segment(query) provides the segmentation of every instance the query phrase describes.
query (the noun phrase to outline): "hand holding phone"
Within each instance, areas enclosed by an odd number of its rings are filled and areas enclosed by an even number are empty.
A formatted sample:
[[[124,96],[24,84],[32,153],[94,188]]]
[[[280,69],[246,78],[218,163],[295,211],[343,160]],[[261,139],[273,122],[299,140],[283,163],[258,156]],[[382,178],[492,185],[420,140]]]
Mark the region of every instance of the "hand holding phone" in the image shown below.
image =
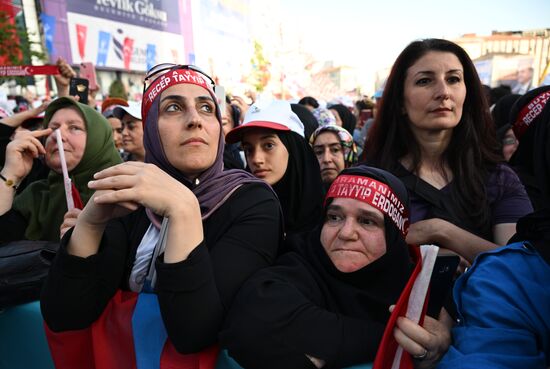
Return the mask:
[[[455,274],[460,261],[460,257],[456,255],[442,255],[437,257],[434,266],[430,282],[429,299],[427,311],[427,315],[437,319],[439,317],[439,313],[451,291],[455,277]]]
[[[87,79],[79,78],[71,78],[69,85],[69,95],[73,97],[78,95],[79,99],[79,103],[88,104],[89,82]]]
[[[89,89],[92,91],[98,90],[99,88],[97,81],[95,68],[92,62],[85,62],[80,64],[80,72],[79,77],[85,79],[89,80]]]

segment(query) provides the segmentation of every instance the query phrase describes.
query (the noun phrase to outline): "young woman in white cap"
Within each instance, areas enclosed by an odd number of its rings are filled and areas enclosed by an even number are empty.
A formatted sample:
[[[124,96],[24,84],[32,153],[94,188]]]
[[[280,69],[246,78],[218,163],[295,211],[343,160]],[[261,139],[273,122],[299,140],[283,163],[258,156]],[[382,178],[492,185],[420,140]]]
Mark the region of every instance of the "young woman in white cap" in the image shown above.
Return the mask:
[[[243,124],[229,132],[226,136],[226,142],[231,143],[240,141],[245,154],[249,171],[255,176],[264,180],[271,185],[279,197],[285,220],[285,230],[287,237],[311,230],[318,224],[322,214],[322,193],[323,189],[320,174],[319,164],[311,148],[304,137],[304,126],[296,114],[292,111],[289,102],[275,100],[267,102],[259,102],[251,106],[245,116]]]
[[[127,107],[121,106],[115,107],[112,114],[122,122],[122,142],[123,148],[127,156],[124,161],[138,161],[143,162],[145,159],[145,150],[143,140],[144,131],[142,122],[141,103],[129,101]]]

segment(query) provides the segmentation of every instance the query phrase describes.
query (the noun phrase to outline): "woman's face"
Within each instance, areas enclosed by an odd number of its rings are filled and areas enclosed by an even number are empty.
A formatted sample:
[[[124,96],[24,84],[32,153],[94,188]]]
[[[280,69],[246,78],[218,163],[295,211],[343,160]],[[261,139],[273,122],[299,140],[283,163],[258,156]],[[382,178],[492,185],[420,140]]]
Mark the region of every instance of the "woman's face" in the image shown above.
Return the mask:
[[[61,133],[64,154],[68,171],[72,171],[79,163],[83,157],[86,145],[87,129],[84,119],[80,112],[73,108],[63,108],[56,111],[48,123],[48,127],[54,130],[59,129]],[[45,150],[46,152],[45,159],[47,166],[58,173],[62,173],[61,159],[60,159],[55,132],[52,132],[47,138],[45,144]]]
[[[122,118],[121,122],[122,124],[122,144],[125,151],[134,155],[143,156],[145,151],[143,143],[143,126],[142,121],[126,113]]]
[[[335,198],[328,207],[325,222],[322,229],[320,239],[324,249],[335,267],[341,272],[350,273],[358,270],[370,264],[385,254],[386,250],[385,230],[383,213],[370,205],[358,200],[349,198]]]
[[[216,105],[206,88],[191,84],[178,84],[168,88],[162,92],[160,99],[158,126],[160,139],[168,161],[190,179],[194,178],[214,164],[217,156],[218,144],[221,129],[220,124],[216,117]]]
[[[287,169],[289,157],[288,151],[274,130],[258,128],[259,129],[251,129],[244,133],[241,143],[245,154],[248,166],[253,175],[264,180],[270,185],[274,185],[282,179]]]
[[[459,122],[461,118],[466,94],[466,86],[464,80],[464,73],[462,65],[457,56],[449,52],[437,52],[431,51],[416,61],[407,71],[404,86],[404,108],[410,122],[412,131],[426,131],[437,132],[442,130],[453,129]]]
[[[121,120],[113,116],[114,117],[110,117],[106,120],[108,120],[111,126],[112,130],[113,140],[116,148],[118,149],[122,148],[122,133],[123,131],[122,124]]]
[[[327,131],[318,135],[313,145],[313,150],[318,160],[321,172],[322,181],[325,183],[331,183],[345,167],[344,154],[344,150],[340,141],[336,133]]]
[[[335,109],[329,109],[333,114],[335,118],[336,122],[336,125],[342,127],[343,125],[342,119],[341,118],[337,110]]]
[[[232,130],[234,128],[234,124],[232,114],[232,109],[230,104],[226,104],[225,106],[226,106],[225,112],[222,112],[222,126],[224,137],[226,136],[228,132]]]

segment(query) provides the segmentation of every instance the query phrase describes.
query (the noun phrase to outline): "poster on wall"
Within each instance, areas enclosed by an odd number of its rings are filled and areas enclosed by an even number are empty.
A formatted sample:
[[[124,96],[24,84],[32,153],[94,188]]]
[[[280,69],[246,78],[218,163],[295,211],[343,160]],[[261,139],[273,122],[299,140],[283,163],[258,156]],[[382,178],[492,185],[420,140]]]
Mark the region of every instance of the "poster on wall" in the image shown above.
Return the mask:
[[[145,71],[156,64],[165,62],[174,63],[185,63],[184,39],[181,32],[178,3],[173,1],[151,0],[129,0],[119,1],[97,0],[72,0],[67,2],[67,22],[71,55],[73,63],[79,63],[85,61],[91,61],[100,67],[106,67],[136,71]]]

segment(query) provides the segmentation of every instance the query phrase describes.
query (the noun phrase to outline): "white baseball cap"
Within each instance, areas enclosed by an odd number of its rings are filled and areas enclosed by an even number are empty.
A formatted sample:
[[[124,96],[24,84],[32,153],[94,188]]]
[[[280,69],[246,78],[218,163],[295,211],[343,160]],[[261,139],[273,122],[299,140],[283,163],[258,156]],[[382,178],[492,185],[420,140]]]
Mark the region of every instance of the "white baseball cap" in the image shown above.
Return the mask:
[[[227,143],[234,143],[240,141],[244,132],[248,129],[253,128],[264,128],[282,131],[292,131],[304,137],[304,126],[297,115],[291,110],[291,106],[289,102],[280,100],[273,100],[269,101],[263,100],[250,106],[245,115],[243,123],[237,127],[233,129],[226,135],[225,139]]]
[[[127,107],[123,106],[118,106],[113,109],[113,114],[116,118],[121,119],[126,114],[128,114],[136,119],[141,120],[142,120],[141,111],[141,104],[142,103],[138,102],[129,101]]]

